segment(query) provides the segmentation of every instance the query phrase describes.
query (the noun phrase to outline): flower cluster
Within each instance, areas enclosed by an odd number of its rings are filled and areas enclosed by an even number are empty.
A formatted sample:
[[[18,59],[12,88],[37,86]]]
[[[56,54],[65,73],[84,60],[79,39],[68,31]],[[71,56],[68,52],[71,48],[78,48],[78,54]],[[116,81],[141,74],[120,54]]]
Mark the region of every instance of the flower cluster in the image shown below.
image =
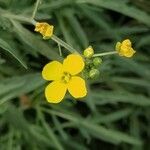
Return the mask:
[[[88,79],[93,79],[98,77],[100,73],[99,70],[100,66],[102,62],[102,59],[99,57],[93,57],[94,53],[94,51],[92,47],[93,46],[89,46],[89,47],[85,49],[83,53],[85,58],[85,68],[83,73],[85,78]]]
[[[94,54],[94,50],[93,50],[92,46],[90,46],[84,50],[83,55],[84,56],[82,56],[78,54],[71,54],[66,57],[63,62],[64,63],[61,63],[57,61],[52,61],[45,65],[42,72],[42,75],[45,80],[51,81],[51,83],[46,87],[45,92],[45,96],[48,102],[53,103],[57,103],[61,102],[64,98],[67,91],[75,98],[81,98],[86,96],[87,95],[87,91],[86,84],[84,78],[87,79],[92,79],[99,76],[100,72],[99,71],[100,66],[102,63],[102,59],[99,57],[101,56],[119,53],[118,54],[121,56],[128,57],[128,58],[133,56],[136,52],[132,47],[131,40],[127,39],[121,42],[117,42],[116,47],[116,51]],[[41,22],[41,23],[37,22],[35,25],[35,31],[40,33],[43,37],[43,39],[50,39],[52,36],[54,27],[45,22]]]

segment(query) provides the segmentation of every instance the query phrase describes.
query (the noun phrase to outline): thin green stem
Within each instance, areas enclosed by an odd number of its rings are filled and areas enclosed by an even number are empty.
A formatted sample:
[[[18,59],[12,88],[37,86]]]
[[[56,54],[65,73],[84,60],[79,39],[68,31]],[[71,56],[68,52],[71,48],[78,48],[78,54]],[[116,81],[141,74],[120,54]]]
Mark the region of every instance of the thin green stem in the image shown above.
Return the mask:
[[[35,4],[35,6],[32,14],[31,19],[34,19],[38,9],[39,3],[40,5],[41,0],[37,0]]]
[[[107,52],[95,54],[92,56],[95,57],[110,55],[117,54],[117,51],[109,51],[111,52]]]
[[[69,52],[74,53],[78,53],[76,49],[75,49],[71,46],[69,45],[65,42],[59,38],[55,35],[52,35],[51,39],[60,45],[68,50]]]
[[[60,56],[62,56],[62,52],[60,44],[58,44],[58,47]]]

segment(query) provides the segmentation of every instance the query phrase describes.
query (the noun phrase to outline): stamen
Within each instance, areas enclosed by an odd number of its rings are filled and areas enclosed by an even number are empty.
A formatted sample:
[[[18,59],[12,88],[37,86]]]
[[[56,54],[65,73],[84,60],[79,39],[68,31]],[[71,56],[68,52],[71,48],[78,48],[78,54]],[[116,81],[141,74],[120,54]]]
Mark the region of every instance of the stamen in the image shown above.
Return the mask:
[[[62,78],[62,82],[67,83],[70,81],[71,77],[70,73],[66,72],[64,72]]]

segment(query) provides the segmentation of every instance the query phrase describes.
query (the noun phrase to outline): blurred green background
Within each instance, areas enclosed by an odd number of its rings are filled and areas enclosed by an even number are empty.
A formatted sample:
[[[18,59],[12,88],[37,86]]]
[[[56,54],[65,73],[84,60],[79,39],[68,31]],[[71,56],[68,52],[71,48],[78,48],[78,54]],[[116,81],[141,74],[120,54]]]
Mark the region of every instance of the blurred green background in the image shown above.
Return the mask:
[[[61,103],[56,105],[47,103],[44,96],[44,88],[48,83],[43,80],[41,76],[41,71],[44,65],[51,60],[58,60],[62,59],[59,55],[58,46],[53,40],[44,41],[40,35],[34,32],[34,27],[31,23],[31,19],[36,1],[34,0],[0,0],[0,150],[82,150],[150,150],[150,98],[150,48],[150,1],[148,0],[42,0],[35,15],[35,20],[40,21],[46,21],[55,26],[55,35],[82,52],[88,45],[92,45],[96,53],[105,52],[113,50],[116,42],[128,38],[132,41],[137,53],[133,58],[129,59],[117,56],[117,55],[104,57],[103,62],[100,68],[100,77],[95,80],[89,81],[88,96],[84,99],[78,101],[67,95],[65,99]],[[67,50],[63,49],[63,56],[69,54]]]

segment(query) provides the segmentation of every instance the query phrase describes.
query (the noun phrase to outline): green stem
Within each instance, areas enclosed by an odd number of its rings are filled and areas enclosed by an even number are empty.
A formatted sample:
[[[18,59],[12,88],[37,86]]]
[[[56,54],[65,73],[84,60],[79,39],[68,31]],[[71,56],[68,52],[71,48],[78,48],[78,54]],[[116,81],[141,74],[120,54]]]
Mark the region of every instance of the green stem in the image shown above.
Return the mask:
[[[111,52],[107,52],[95,54],[92,56],[95,57],[110,55],[117,54],[117,51],[109,51]]]
[[[66,43],[55,35],[52,35],[51,39],[60,45],[68,50],[69,52],[74,53],[78,53],[76,49],[75,49],[71,46]]]
[[[31,19],[35,19],[34,18],[38,9],[39,3],[40,5],[41,0],[37,0],[35,6],[35,7],[32,14]]]

